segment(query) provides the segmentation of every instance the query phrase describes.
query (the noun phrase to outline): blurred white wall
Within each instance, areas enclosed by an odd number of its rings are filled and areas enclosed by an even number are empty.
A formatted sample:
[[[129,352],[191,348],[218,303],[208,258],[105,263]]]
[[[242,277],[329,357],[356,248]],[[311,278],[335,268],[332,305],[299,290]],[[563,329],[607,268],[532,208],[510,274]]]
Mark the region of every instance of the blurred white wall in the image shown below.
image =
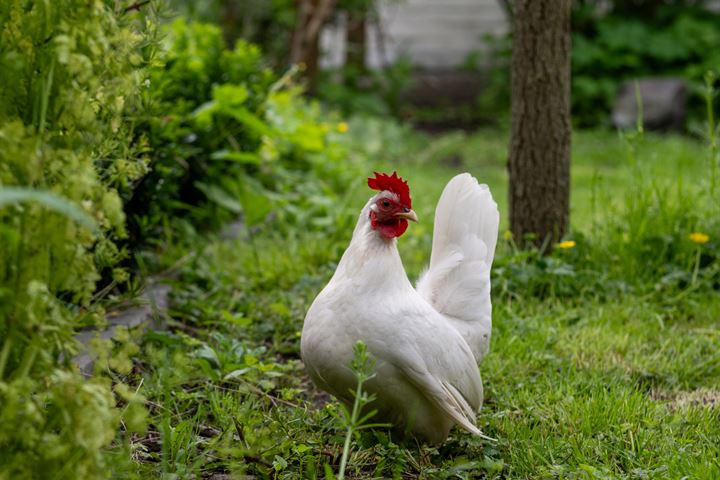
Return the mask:
[[[483,36],[487,34],[500,35],[508,30],[508,23],[498,0],[380,0],[380,26],[368,25],[366,63],[370,68],[378,68],[392,63],[402,56],[408,57],[414,65],[429,69],[449,69],[463,65],[468,56],[484,49]],[[344,22],[341,18],[337,25],[331,25],[324,29],[321,37],[322,59],[320,64],[324,67],[335,67],[343,64],[345,45]]]

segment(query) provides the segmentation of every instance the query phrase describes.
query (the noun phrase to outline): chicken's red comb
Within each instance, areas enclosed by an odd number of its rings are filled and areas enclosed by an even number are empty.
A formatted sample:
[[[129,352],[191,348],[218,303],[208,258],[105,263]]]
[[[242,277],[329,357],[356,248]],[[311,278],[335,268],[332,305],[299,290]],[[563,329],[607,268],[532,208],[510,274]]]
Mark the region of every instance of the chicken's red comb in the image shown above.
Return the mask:
[[[383,191],[390,191],[394,193],[399,197],[401,204],[411,209],[411,201],[408,183],[398,176],[395,170],[391,176],[383,173],[374,172],[375,178],[368,178],[368,186],[372,189]]]

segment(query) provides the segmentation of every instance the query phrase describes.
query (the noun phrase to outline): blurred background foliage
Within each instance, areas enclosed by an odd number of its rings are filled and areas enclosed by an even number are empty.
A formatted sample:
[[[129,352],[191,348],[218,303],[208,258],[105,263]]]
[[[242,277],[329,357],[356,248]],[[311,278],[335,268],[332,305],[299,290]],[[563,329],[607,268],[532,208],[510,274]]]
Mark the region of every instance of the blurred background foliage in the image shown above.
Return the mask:
[[[70,363],[79,348],[73,336],[83,327],[104,324],[106,307],[136,292],[148,261],[156,269],[169,266],[151,257],[194,247],[200,237],[233,222],[249,244],[260,233],[311,245],[304,261],[330,266],[351,232],[358,199],[367,195],[349,188],[376,166],[421,168],[415,179],[427,193],[440,189],[438,165],[473,168],[481,145],[495,161],[482,166],[502,186],[505,136],[495,131],[472,138],[459,131],[431,139],[396,119],[421,120],[446,113],[405,105],[403,92],[411,82],[413,66],[406,60],[374,72],[354,60],[338,71],[316,72],[317,52],[293,59],[293,44],[299,16],[293,0],[128,2],[113,0],[6,0],[0,4],[0,405],[0,478],[50,478],[59,472],[70,478],[106,478],[131,459],[130,438],[148,426],[143,396],[123,381],[133,368],[128,358],[138,350],[131,339],[96,344],[96,375],[85,380]],[[707,149],[682,146],[695,179],[706,181],[686,190],[680,175],[677,184],[661,185],[648,178],[622,201],[624,207],[588,232],[573,233],[577,247],[553,253],[517,250],[510,236],[504,240],[493,275],[499,299],[612,297],[630,292],[651,296],[671,304],[688,290],[707,294],[720,289],[718,238],[689,240],[687,234],[695,229],[718,230],[716,177],[705,174],[718,161],[717,132],[712,115],[716,78],[705,74],[720,67],[720,17],[701,1],[581,1],[576,2],[573,20],[573,116],[578,126],[605,126],[615,92],[623,80],[645,75],[678,75],[693,84],[693,120],[706,122]],[[509,37],[489,39],[489,52],[468,58],[466,69],[486,68],[488,87],[463,113],[472,121],[505,118],[509,102]],[[282,260],[254,273],[258,289],[276,287],[288,270],[299,283],[307,265]],[[622,138],[623,151],[607,150],[608,136],[603,137],[598,165],[622,161],[635,166],[644,141],[631,135]],[[321,22],[335,22],[341,13],[372,22],[378,14],[371,0],[340,0]],[[190,319],[213,307],[198,305],[199,293],[189,288],[183,304]],[[419,227],[417,236],[408,235],[407,248],[429,247],[429,231]],[[185,273],[194,282],[215,282],[218,271]],[[286,324],[281,332],[291,336],[295,324]],[[591,175],[580,172],[577,180],[590,182]],[[634,178],[644,177],[638,166]]]
[[[572,100],[574,120],[581,126],[601,125],[607,121],[614,97],[621,82],[636,78],[650,76],[672,76],[686,79],[691,86],[691,114],[695,121],[702,121],[705,117],[702,89],[706,72],[720,73],[720,12],[711,9],[710,1],[623,1],[603,2],[595,0],[584,0],[575,3],[573,17],[572,60]]]
[[[686,80],[690,87],[690,123],[696,123],[704,121],[705,113],[702,92],[706,71],[720,72],[720,31],[717,27],[720,21],[720,12],[712,8],[711,1],[699,0],[659,1],[655,0],[623,1],[579,0],[573,3],[571,69],[572,90],[571,95],[573,123],[580,127],[608,126],[614,99],[621,84],[625,81],[645,77],[677,77]],[[478,99],[480,109],[492,114],[506,115],[509,107],[509,93],[511,42],[511,34],[500,37],[487,36],[488,58],[480,55],[468,57],[468,68],[475,69],[482,68],[482,59],[491,67],[488,73],[488,86]]]
[[[680,0],[674,1],[642,0],[632,1],[579,0],[574,2],[572,21],[572,110],[574,123],[582,128],[609,124],[609,116],[616,93],[623,81],[650,76],[671,76],[685,79],[690,85],[690,123],[702,122],[705,114],[701,93],[705,73],[710,70],[718,73],[720,62],[720,13],[709,0]],[[419,123],[442,122],[455,117],[472,124],[493,123],[506,117],[509,109],[509,69],[511,34],[501,36],[485,35],[486,50],[469,54],[464,65],[467,70],[482,72],[486,85],[475,104],[466,108],[452,106],[452,112],[428,108],[418,108],[402,102],[402,95],[412,84],[412,64],[404,57],[380,70],[369,70],[347,59],[344,67],[318,72],[320,87],[315,90],[320,98],[349,112],[362,111],[373,114],[390,114]],[[289,65],[291,36],[297,22],[296,3],[290,0],[236,2],[224,0],[197,3],[184,0],[171,0],[177,11],[222,25],[226,41],[232,42],[241,37],[261,46],[273,67]],[[326,21],[331,24],[343,15],[362,15],[366,24],[378,26],[378,8],[373,0],[346,0],[336,2],[333,12]],[[511,1],[502,4],[512,16]]]

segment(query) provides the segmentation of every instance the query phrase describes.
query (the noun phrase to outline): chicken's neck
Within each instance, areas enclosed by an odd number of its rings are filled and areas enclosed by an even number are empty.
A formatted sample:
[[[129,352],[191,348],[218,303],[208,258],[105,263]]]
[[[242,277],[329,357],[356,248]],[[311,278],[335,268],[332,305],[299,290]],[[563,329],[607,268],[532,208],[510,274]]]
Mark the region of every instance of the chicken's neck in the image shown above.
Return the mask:
[[[405,271],[397,247],[397,239],[383,237],[380,233],[372,228],[369,216],[369,204],[362,210],[355,228],[352,239],[340,262],[336,271],[335,277],[352,279],[354,283],[370,284],[378,288],[412,288]]]

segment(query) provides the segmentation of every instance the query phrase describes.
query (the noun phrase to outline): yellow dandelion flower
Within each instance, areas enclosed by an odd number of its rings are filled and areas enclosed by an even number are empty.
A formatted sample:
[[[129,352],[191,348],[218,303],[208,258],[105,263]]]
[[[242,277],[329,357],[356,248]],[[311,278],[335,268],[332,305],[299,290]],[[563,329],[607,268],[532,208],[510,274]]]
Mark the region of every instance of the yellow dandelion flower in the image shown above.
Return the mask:
[[[689,239],[693,242],[697,244],[703,244],[707,243],[710,239],[709,235],[706,234],[701,232],[694,232],[689,235]]]
[[[512,240],[513,236],[512,231],[508,230],[506,230],[503,234],[503,238],[505,241],[509,241]]]
[[[349,129],[349,127],[347,123],[345,122],[341,122],[337,124],[336,129],[339,133],[346,133]]]
[[[567,240],[561,242],[557,244],[558,248],[563,249],[570,249],[575,247],[576,246],[576,242],[572,240]]]

